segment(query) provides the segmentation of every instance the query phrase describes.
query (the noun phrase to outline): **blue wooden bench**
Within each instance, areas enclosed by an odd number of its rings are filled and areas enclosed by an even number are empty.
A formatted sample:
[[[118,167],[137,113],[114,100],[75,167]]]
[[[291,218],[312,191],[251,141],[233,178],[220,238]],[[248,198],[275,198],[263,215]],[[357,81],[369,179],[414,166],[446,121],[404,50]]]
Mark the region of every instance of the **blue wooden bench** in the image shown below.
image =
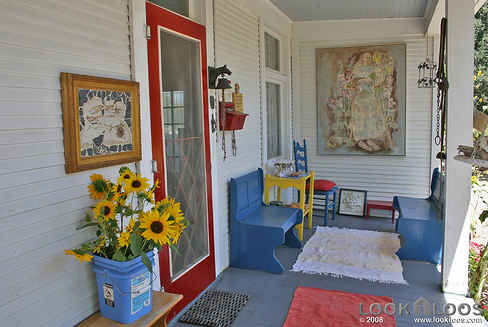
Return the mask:
[[[300,209],[263,205],[263,169],[258,170],[230,181],[230,265],[237,268],[262,270],[273,273],[281,273],[285,270],[275,255],[275,248],[283,244],[295,248],[301,248],[301,243],[294,233],[294,226],[302,222],[302,214]]]
[[[440,264],[442,259],[443,235],[444,228],[443,221],[439,219],[440,187],[439,169],[435,168],[433,172],[431,184],[431,196],[425,199],[409,197],[395,196],[393,200],[393,206],[399,213],[399,218],[396,223],[396,230],[404,239],[402,247],[397,253],[401,260],[411,260],[426,261],[435,264]]]

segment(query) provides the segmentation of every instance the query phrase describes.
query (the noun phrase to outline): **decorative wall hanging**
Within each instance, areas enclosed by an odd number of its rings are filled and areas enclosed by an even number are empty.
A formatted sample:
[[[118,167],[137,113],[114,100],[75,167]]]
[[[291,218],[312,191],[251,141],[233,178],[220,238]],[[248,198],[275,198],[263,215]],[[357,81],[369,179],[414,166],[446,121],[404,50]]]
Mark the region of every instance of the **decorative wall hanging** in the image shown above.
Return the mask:
[[[64,131],[65,161],[66,172],[70,173],[119,164],[133,162],[141,160],[140,129],[139,98],[139,83],[130,81],[112,79],[66,73],[61,73],[62,103]]]
[[[364,216],[366,207],[367,199],[367,191],[360,190],[344,189],[340,189],[338,214],[344,215]]]
[[[317,111],[318,155],[405,155],[406,90],[405,45],[396,44],[392,45],[316,49]]]
[[[426,60],[418,65],[417,70],[418,68],[418,77],[417,84],[418,88],[435,88],[436,84],[435,83],[435,77],[437,68],[437,64],[435,62],[432,57],[429,57],[429,39],[427,36],[427,53]],[[433,49],[431,53],[433,55]],[[433,43],[432,46],[433,48]]]
[[[436,135],[434,140],[436,145],[440,145],[440,150],[436,156],[436,158],[442,161],[446,159],[445,148],[445,135],[446,103],[449,84],[447,78],[445,62],[445,55],[447,36],[447,19],[442,17],[441,24],[441,28],[439,52],[439,65],[437,70],[435,83],[437,84],[436,118]]]

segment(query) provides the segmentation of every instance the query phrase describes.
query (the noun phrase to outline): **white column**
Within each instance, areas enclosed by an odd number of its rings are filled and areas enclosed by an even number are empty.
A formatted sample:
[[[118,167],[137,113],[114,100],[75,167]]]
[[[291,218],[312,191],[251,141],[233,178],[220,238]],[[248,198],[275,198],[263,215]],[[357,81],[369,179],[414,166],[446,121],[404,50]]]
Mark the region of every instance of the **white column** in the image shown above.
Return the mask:
[[[471,194],[471,165],[454,160],[458,145],[472,145],[473,80],[474,34],[473,30],[474,10],[474,1],[446,0],[447,34],[448,77],[450,85],[448,93],[447,132],[447,163],[444,250],[442,283],[443,291],[453,293],[466,295],[468,284],[469,219],[466,217]]]

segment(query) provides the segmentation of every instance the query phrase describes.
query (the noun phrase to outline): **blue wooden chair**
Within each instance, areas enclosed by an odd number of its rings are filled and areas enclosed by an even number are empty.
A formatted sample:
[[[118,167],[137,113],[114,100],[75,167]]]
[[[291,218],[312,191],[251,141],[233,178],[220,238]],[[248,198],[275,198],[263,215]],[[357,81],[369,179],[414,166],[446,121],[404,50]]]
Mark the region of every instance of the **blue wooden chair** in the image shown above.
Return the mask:
[[[314,186],[314,196],[322,196],[325,203],[324,208],[325,213],[324,216],[324,225],[327,226],[328,224],[328,220],[329,210],[332,209],[332,219],[335,220],[336,212],[336,207],[338,187],[333,181],[322,179],[315,179]],[[306,144],[306,140],[304,139],[302,147],[298,141],[293,141],[293,146],[295,162],[295,168],[297,172],[302,171],[308,172],[307,153]]]

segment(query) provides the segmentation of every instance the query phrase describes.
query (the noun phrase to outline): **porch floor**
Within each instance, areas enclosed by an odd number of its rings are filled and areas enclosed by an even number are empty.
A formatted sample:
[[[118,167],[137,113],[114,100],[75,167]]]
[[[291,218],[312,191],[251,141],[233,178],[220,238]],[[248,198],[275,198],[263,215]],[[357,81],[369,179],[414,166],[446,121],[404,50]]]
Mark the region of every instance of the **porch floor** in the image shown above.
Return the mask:
[[[250,296],[250,300],[233,323],[232,327],[279,327],[283,325],[295,290],[297,286],[303,286],[331,290],[339,290],[348,292],[388,296],[396,303],[412,303],[421,296],[430,301],[442,305],[446,303],[468,303],[472,304],[472,300],[461,296],[442,293],[440,289],[440,274],[434,265],[425,262],[403,261],[404,276],[410,286],[398,285],[390,285],[348,278],[336,278],[327,276],[306,274],[289,271],[294,263],[301,250],[284,247],[280,247],[276,251],[277,256],[285,268],[285,272],[281,276],[258,271],[237,269],[231,267],[225,270],[211,288],[213,289],[244,292]],[[389,219],[371,217],[367,220],[363,217],[337,216],[335,221],[329,219],[329,226],[344,227],[348,228],[394,232],[394,226]],[[398,327],[411,326],[419,326],[413,322],[413,306],[409,304],[409,310],[412,315],[396,316],[396,323]],[[313,230],[305,229],[304,238],[305,242],[312,236]],[[178,327],[185,327],[192,326],[175,321],[169,326]],[[470,322],[469,326],[488,326],[486,323],[478,324]],[[314,216],[314,225],[323,221],[319,217]],[[452,326],[449,324],[442,324],[442,326]],[[480,317],[471,315],[469,317]],[[438,325],[433,323],[429,325]]]

